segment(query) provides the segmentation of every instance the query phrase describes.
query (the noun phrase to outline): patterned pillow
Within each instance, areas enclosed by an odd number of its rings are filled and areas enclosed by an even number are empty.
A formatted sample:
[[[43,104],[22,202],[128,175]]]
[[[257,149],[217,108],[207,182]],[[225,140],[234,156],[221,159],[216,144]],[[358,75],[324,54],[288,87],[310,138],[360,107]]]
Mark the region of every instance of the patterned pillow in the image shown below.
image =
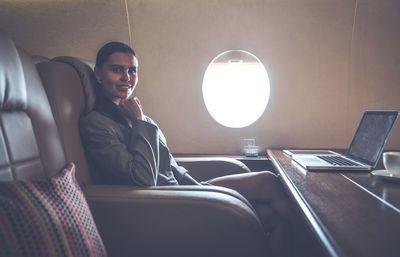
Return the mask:
[[[0,182],[0,256],[80,256],[106,256],[105,249],[83,194],[75,178],[75,165],[71,162],[61,172],[51,179],[39,181],[24,181]]]

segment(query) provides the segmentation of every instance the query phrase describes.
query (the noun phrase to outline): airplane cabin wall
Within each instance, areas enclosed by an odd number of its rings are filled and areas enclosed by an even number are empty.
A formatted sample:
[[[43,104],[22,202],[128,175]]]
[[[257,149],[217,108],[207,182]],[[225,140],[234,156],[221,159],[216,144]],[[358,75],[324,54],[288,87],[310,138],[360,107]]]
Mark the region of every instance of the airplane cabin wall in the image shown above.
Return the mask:
[[[0,0],[0,29],[4,30],[22,47],[32,54],[50,57],[68,55],[94,60],[99,47],[109,41],[121,41],[132,45],[139,57],[139,82],[135,94],[140,98],[146,114],[153,118],[162,129],[167,138],[170,149],[175,153],[240,153],[242,138],[256,138],[256,144],[263,149],[269,147],[296,148],[344,148],[348,146],[364,110],[369,109],[400,109],[400,10],[400,0],[348,0],[297,0],[125,0],[112,1],[102,0]],[[203,75],[210,61],[221,52],[232,49],[242,49],[255,54],[264,64],[268,72],[271,85],[270,99],[264,114],[253,124],[246,128],[234,129],[221,126],[208,114],[203,101],[201,88]],[[386,149],[400,149],[400,120],[392,130]]]

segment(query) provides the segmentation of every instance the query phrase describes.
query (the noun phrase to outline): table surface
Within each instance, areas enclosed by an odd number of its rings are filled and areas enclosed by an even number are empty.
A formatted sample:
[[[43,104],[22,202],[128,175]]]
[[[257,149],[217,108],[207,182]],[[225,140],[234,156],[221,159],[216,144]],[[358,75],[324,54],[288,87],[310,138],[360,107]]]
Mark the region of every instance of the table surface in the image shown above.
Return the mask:
[[[289,194],[293,198],[313,231],[326,251],[327,256],[361,256],[366,257],[371,256],[400,256],[400,182],[388,182],[372,175],[368,172],[333,172],[329,171],[309,172],[298,165],[279,149],[268,149],[267,154],[271,161],[274,168],[280,177]]]

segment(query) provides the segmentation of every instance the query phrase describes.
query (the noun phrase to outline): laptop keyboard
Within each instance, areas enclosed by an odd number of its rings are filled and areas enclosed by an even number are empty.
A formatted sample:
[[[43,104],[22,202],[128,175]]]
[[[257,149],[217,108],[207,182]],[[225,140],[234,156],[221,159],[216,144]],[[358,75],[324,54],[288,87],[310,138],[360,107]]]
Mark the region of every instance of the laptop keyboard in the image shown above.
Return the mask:
[[[334,165],[347,166],[362,166],[359,164],[344,158],[341,156],[316,156],[319,158],[329,163]]]

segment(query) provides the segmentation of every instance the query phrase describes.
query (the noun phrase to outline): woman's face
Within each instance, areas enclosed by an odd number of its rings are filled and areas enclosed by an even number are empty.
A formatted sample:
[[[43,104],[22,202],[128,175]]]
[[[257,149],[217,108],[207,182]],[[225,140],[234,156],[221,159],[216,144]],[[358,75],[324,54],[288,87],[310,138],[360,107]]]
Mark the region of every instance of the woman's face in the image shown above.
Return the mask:
[[[100,67],[95,66],[95,72],[96,78],[100,81],[103,92],[108,98],[118,105],[120,100],[127,99],[133,92],[137,82],[137,69],[138,63],[137,59],[133,54],[129,53],[120,52],[116,52],[110,56],[104,64]]]

